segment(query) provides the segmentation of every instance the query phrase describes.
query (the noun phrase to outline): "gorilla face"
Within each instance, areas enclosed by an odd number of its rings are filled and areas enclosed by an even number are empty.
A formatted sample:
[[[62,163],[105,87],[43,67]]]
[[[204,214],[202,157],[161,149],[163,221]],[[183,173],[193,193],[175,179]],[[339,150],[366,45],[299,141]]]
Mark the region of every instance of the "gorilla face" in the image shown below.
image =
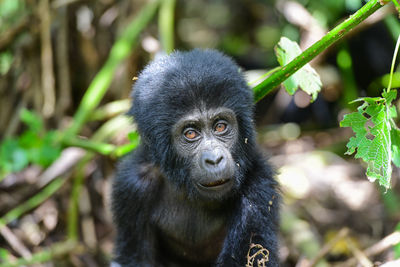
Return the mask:
[[[173,144],[178,155],[185,159],[186,164],[189,164],[189,177],[186,177],[186,184],[190,184],[201,197],[207,199],[219,199],[228,195],[235,188],[239,186],[239,181],[235,179],[236,165],[231,152],[238,138],[238,126],[235,114],[231,109],[221,107],[216,109],[196,109],[191,112],[182,118],[173,126],[172,130]]]
[[[255,141],[253,119],[253,101],[252,92],[239,71],[239,67],[230,59],[218,52],[210,50],[195,50],[190,52],[176,52],[168,56],[159,58],[147,66],[140,75],[134,86],[133,97],[133,105],[130,113],[134,116],[142,142],[152,163],[160,168],[168,183],[172,184],[190,199],[202,199],[206,201],[223,200],[235,193],[242,182],[253,161]]]

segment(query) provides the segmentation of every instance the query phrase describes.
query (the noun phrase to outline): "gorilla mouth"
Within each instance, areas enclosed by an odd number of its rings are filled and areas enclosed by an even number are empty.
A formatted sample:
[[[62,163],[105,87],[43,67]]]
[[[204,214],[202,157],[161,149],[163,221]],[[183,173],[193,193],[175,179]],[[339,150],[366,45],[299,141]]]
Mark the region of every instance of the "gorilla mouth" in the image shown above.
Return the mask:
[[[201,183],[201,186],[209,188],[220,186],[221,186],[231,181],[229,180],[231,179],[222,179],[220,180],[214,181],[207,183]]]

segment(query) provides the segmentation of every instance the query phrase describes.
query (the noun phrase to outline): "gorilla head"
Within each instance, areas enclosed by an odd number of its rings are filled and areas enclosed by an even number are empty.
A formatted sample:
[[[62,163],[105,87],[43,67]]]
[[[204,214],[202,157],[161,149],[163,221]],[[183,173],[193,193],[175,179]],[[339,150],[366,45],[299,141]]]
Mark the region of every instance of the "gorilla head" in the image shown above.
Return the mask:
[[[135,117],[144,148],[154,164],[159,167],[166,178],[187,194],[188,198],[198,198],[206,200],[221,200],[234,194],[241,185],[245,173],[251,166],[254,147],[253,104],[253,96],[240,72],[239,68],[232,60],[218,52],[210,50],[195,50],[188,52],[176,52],[169,55],[155,60],[146,67],[140,75],[134,87],[133,94],[133,106],[130,113]]]
[[[117,231],[115,251],[115,261],[124,267],[145,266],[245,266],[253,243],[260,245],[268,254],[260,259],[268,262],[266,266],[278,266],[277,234],[279,214],[279,196],[277,192],[272,169],[264,159],[255,143],[255,136],[253,122],[253,96],[237,66],[232,60],[218,52],[207,50],[195,50],[190,52],[177,52],[153,61],[143,70],[134,86],[133,97],[133,106],[130,112],[135,118],[141,138],[141,144],[136,150],[121,161],[113,184],[112,197],[113,218]]]

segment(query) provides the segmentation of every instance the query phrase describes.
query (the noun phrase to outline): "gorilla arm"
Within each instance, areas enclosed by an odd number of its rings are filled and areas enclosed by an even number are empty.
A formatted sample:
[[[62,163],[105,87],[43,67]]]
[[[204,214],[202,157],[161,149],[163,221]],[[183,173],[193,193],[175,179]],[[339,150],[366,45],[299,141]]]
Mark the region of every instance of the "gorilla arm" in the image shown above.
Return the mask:
[[[160,266],[159,263],[156,265],[156,241],[155,232],[152,226],[149,222],[150,213],[152,206],[156,203],[157,193],[160,186],[157,170],[154,166],[147,164],[138,162],[138,159],[143,159],[140,155],[145,155],[139,147],[134,153],[129,155],[120,163],[112,191],[113,201],[114,220],[117,226],[117,236],[114,249],[115,253],[115,261],[125,267],[136,266]]]
[[[254,263],[256,264],[257,260],[261,260],[265,254],[266,266],[279,266],[277,237],[277,233],[279,226],[279,213],[280,197],[276,190],[277,183],[272,179],[273,175],[269,167],[266,166],[261,157],[259,161],[255,163],[255,167],[251,171],[246,182],[242,185],[243,194],[236,204],[236,211],[230,221],[229,230],[221,252],[218,258],[216,266],[246,266],[248,256],[254,256],[257,252]],[[257,248],[253,249],[249,246],[253,244],[258,244]]]

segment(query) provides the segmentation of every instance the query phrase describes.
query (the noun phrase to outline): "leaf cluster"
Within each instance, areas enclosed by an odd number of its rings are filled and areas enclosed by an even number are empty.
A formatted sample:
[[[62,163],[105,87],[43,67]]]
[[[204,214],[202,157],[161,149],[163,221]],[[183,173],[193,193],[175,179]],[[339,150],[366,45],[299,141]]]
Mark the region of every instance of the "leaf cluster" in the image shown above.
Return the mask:
[[[29,164],[33,163],[43,167],[49,166],[61,153],[61,146],[58,139],[58,135],[56,131],[45,131],[42,119],[36,114],[25,109],[21,111],[20,116],[21,121],[27,126],[27,129],[20,135],[16,137],[9,137],[0,143],[0,175],[3,176],[8,173],[20,171]]]
[[[378,180],[379,184],[389,189],[392,170],[391,161],[400,168],[400,149],[399,151],[400,139],[399,130],[395,124],[394,119],[397,115],[396,110],[392,103],[396,99],[397,93],[396,89],[391,91],[382,93],[382,97],[366,97],[358,99],[352,102],[362,102],[355,112],[345,115],[343,120],[339,123],[341,127],[351,127],[356,136],[351,137],[347,145],[348,151],[345,153],[349,155],[356,153],[354,158],[360,158],[368,164],[366,174],[371,181]]]

